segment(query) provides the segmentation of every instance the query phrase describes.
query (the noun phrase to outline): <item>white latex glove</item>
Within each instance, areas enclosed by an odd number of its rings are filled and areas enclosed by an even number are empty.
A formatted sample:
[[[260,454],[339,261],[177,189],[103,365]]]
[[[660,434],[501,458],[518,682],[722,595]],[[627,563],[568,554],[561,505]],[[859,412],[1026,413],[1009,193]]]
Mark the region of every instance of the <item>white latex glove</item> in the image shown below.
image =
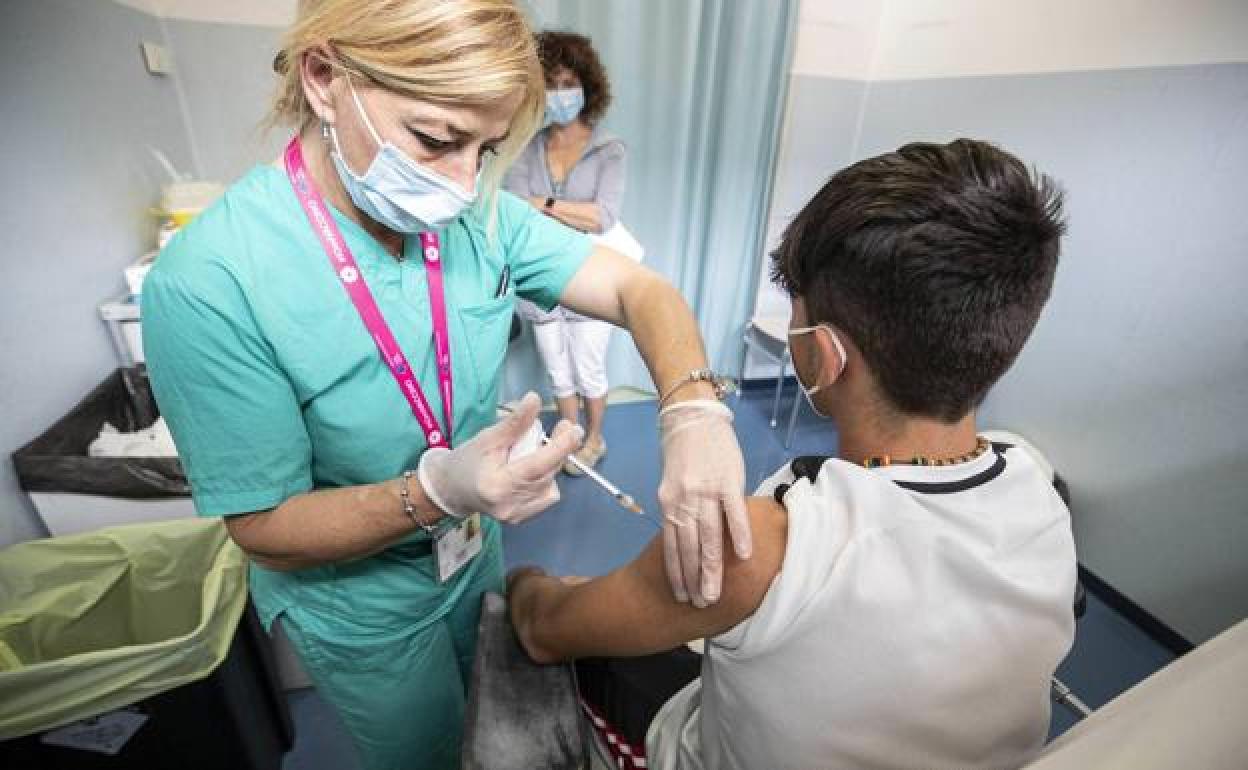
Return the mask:
[[[583,429],[563,420],[556,426],[549,443],[521,456],[512,457],[511,449],[530,431],[540,409],[540,398],[531,391],[519,403],[513,412],[466,443],[453,449],[431,448],[422,455],[418,468],[418,478],[427,496],[440,509],[457,517],[479,512],[504,522],[518,523],[538,513],[559,500],[555,476],[569,454],[578,448],[583,438]]]
[[[664,472],[658,495],[664,516],[663,539],[666,570],[676,599],[682,602],[692,600],[695,606],[704,607],[719,600],[723,574],[722,519],[726,518],[734,549],[739,558],[748,558],[752,550],[752,539],[744,496],[744,463],[732,424],[732,413],[726,406],[714,400],[692,400],[677,403],[662,409],[659,419],[663,450]]]

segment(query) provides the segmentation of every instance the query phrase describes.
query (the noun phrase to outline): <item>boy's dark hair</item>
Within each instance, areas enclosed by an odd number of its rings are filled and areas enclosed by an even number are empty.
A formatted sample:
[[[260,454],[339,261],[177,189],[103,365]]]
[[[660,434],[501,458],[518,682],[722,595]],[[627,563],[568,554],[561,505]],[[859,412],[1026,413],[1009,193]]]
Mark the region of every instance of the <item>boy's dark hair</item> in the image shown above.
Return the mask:
[[[913,143],[887,154],[859,162],[835,174],[786,228],[781,245],[772,255],[772,277],[791,295],[803,298],[811,323],[827,322],[844,331],[861,350],[887,402],[902,414],[956,421],[975,408],[1013,362],[1033,328],[1052,287],[1064,227],[1061,190],[1048,176],[1034,175],[1014,156],[986,142],[962,139],[947,144]]]
[[[581,115],[587,124],[594,126],[604,114],[611,101],[611,90],[606,71],[592,45],[590,38],[576,33],[560,31],[547,30],[536,34],[535,38],[539,60],[547,77],[560,67],[565,67],[575,73],[582,86],[585,102]]]

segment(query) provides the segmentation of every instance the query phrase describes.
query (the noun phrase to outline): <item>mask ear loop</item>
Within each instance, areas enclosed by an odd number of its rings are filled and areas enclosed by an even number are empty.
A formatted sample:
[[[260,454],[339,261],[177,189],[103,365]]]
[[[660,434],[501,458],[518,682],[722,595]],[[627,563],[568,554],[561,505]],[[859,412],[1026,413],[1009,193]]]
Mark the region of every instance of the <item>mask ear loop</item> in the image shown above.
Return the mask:
[[[383,147],[379,136],[371,122],[354,87],[350,74],[346,75],[349,89],[358,112],[371,136],[377,145],[379,151]],[[322,135],[328,138],[332,142],[334,151],[341,160],[344,167],[353,175],[360,178],[347,164],[345,156],[342,151],[339,143],[335,127],[331,124],[322,122]]]
[[[840,366],[838,370],[837,377],[839,378],[846,368],[847,362],[847,354],[845,349],[837,334],[829,327],[821,324],[818,328],[821,328],[827,331],[835,347],[840,358]]]
[[[835,331],[831,327],[826,324],[820,324],[816,325],[788,329],[789,335],[815,332],[822,329],[828,333],[837,351],[840,360],[840,364],[837,375],[838,379],[845,369],[847,364],[847,354],[846,350]],[[813,386],[812,390],[821,389],[828,384]]]
[[[381,138],[371,122],[354,87],[350,74],[346,74],[348,86],[357,110],[370,134],[378,148],[381,149],[383,145]]]
[[[323,135],[328,137],[332,143],[334,152],[340,160],[343,168],[356,179],[362,178],[352,170],[347,163],[345,156],[342,152],[338,140],[336,130],[333,125],[327,123],[323,123]]]

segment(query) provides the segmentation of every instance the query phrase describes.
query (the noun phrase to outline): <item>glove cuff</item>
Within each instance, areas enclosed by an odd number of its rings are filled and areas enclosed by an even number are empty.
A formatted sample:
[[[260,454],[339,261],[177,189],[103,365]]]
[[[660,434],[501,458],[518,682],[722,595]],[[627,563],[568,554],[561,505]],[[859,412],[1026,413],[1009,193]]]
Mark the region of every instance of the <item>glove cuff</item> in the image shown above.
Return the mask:
[[[463,519],[467,514],[459,511],[448,503],[432,481],[431,467],[439,463],[443,457],[450,455],[451,451],[444,447],[433,447],[426,450],[422,455],[417,467],[417,477],[427,498],[440,510],[448,516],[455,519]]]
[[[726,417],[731,422],[734,416],[730,408],[718,401],[710,399],[695,399],[675,403],[661,409],[658,416],[661,423],[665,416],[682,411],[697,411]]]

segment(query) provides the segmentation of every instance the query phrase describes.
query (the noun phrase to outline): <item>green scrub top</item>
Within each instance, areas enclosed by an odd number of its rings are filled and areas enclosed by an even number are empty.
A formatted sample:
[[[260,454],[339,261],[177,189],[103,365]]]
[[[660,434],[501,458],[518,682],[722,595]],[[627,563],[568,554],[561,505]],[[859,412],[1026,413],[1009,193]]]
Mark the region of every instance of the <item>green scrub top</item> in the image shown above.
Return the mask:
[[[169,242],[145,281],[141,302],[145,354],[153,389],[172,432],[200,515],[215,516],[266,510],[310,489],[358,485],[388,480],[415,466],[426,445],[424,434],[334,272],[281,168],[259,165]],[[509,193],[498,193],[493,237],[488,234],[489,214],[481,204],[440,231],[454,383],[453,447],[495,422],[497,386],[507,346],[516,295],[552,308],[593,247],[588,237],[558,223]],[[403,560],[401,546],[361,561],[286,574],[252,567],[252,593],[266,627],[286,608],[308,602],[384,626],[398,619],[442,614],[458,595],[453,582],[439,588],[426,570],[391,576],[405,584],[415,579],[429,594],[420,598],[403,589],[402,607],[391,606],[396,586],[373,586],[387,581],[387,564]],[[351,220],[334,210],[333,215],[397,341],[405,352],[440,423],[443,413],[436,375],[429,300],[418,238],[407,238],[401,263]],[[500,540],[493,521],[487,520],[487,546]],[[344,577],[364,594],[341,596]],[[504,265],[510,266],[509,287],[498,297]],[[426,537],[416,532],[405,544]]]

